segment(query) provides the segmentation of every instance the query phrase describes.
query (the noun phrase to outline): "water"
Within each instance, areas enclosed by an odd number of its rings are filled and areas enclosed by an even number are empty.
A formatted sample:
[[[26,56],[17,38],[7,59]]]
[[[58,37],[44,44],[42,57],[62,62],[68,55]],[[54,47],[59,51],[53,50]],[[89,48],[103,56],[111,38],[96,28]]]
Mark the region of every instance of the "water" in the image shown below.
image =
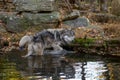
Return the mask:
[[[8,54],[3,56],[2,54],[0,57],[0,80],[120,80],[120,62],[119,58],[108,57],[95,55],[91,54],[92,55],[85,54],[77,55],[77,53],[68,55],[66,56],[59,55],[55,56],[51,55],[41,56],[43,57],[37,57],[37,60],[33,59],[33,61],[38,61],[38,65],[36,66],[32,65],[35,67],[33,68],[32,69],[30,65],[28,68],[28,59],[22,58],[21,55],[23,55],[23,52],[13,51]]]

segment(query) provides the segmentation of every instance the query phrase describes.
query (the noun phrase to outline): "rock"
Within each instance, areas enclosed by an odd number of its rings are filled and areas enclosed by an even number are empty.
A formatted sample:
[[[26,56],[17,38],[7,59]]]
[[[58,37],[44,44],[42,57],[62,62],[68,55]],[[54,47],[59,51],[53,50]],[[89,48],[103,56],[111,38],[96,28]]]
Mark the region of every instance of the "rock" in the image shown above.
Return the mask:
[[[35,25],[39,26],[43,28],[53,28],[57,26],[60,18],[60,16],[59,12],[53,12],[49,13],[39,13],[35,14],[31,13],[23,13],[23,18],[24,16],[26,20],[27,18],[27,23],[28,21],[30,25],[31,23],[31,26]]]
[[[79,17],[80,15],[79,11],[77,10],[73,10],[73,12],[71,12],[71,13],[66,15],[62,17],[62,21],[71,20]]]
[[[29,25],[29,22],[26,21],[28,20],[23,17],[15,15],[11,15],[7,18],[7,22],[6,25],[7,31],[14,32],[20,32],[27,29]]]
[[[14,4],[16,5],[16,10],[19,11],[26,11],[35,12],[48,11],[54,11],[54,6],[55,8],[54,1],[55,0],[14,0]]]
[[[1,14],[3,15],[0,15],[0,19],[6,24],[6,30],[12,32],[21,32],[27,29],[31,26],[36,26],[42,28],[50,28],[50,27],[52,28],[57,26],[58,24],[58,23],[60,16],[59,12],[53,12],[49,13],[35,13],[37,14],[31,13],[23,13],[20,15],[15,14],[17,13],[7,13],[3,14],[5,13],[0,13]]]
[[[79,17],[79,18],[71,20],[65,21],[63,22],[63,26],[68,26],[72,28],[82,27],[86,27],[90,25],[90,23],[88,19],[88,18],[83,17]]]
[[[4,21],[2,22],[6,24],[7,22],[8,17],[12,15],[16,15],[16,12],[0,12],[0,20]]]
[[[59,12],[52,12],[50,13],[39,13],[35,14],[31,13],[23,13],[23,17],[25,17],[27,19],[32,21],[33,23],[34,24],[39,25],[37,24],[46,23],[54,23],[59,21],[60,17],[60,16]]]
[[[28,24],[26,23],[28,23],[26,19],[21,16],[17,15],[16,12],[1,12],[0,15],[0,20],[2,20],[5,28],[6,28],[7,31],[14,32],[21,32],[21,31],[26,29],[28,26]]]

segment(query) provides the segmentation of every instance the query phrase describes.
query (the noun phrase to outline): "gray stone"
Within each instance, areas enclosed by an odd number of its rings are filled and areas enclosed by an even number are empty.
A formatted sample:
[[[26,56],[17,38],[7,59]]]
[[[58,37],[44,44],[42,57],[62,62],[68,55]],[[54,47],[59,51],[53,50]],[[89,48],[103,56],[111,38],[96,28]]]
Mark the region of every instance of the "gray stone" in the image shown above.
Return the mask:
[[[0,12],[0,20],[4,21],[2,22],[6,24],[7,22],[7,20],[10,16],[15,15],[16,15],[16,12]]]
[[[77,10],[72,10],[74,11],[69,14],[65,15],[64,16],[62,19],[63,21],[67,20],[71,20],[79,17],[80,15],[79,11]]]
[[[2,20],[2,22],[3,22],[5,26],[7,31],[14,32],[22,31],[21,30],[22,27],[23,23],[22,25],[20,21],[22,21],[19,19],[22,19],[18,16],[16,16],[16,13],[2,12],[0,14],[0,20]],[[3,26],[0,27],[3,28]]]
[[[30,23],[27,19],[20,15],[16,15],[16,12],[10,13],[12,12],[8,13],[10,12],[1,12],[0,15],[0,20],[2,20],[2,21],[5,25],[7,31],[14,32],[20,32],[27,29],[31,22]]]
[[[4,14],[0,13],[3,15],[0,15],[0,19],[6,24],[6,27],[7,31],[16,32],[21,32],[29,28],[30,27],[35,26],[39,27],[43,29],[44,28],[52,28],[57,26],[58,24],[58,23],[60,16],[59,12],[53,12],[51,13],[40,13],[36,14],[30,13],[24,13],[21,15],[17,15],[14,13],[6,13]]]
[[[59,21],[60,17],[60,16],[59,12],[53,12],[51,13],[39,13],[35,14],[31,13],[23,13],[23,17],[28,18],[26,19],[31,20],[34,25],[38,25],[42,23],[55,23]]]
[[[29,22],[26,22],[28,21],[24,18],[19,16],[13,15],[9,16],[9,18],[8,16],[6,25],[7,31],[14,32],[20,32],[28,28],[29,24]]]
[[[64,20],[63,24],[73,28],[82,27],[86,27],[90,25],[90,23],[88,19],[88,18],[83,17],[79,17],[79,18],[71,20],[65,21]]]
[[[16,5],[16,10],[19,11],[29,11],[33,12],[36,11],[34,12],[38,11],[36,12],[45,11],[53,11],[55,6],[54,5],[54,0],[14,0],[14,4]]]

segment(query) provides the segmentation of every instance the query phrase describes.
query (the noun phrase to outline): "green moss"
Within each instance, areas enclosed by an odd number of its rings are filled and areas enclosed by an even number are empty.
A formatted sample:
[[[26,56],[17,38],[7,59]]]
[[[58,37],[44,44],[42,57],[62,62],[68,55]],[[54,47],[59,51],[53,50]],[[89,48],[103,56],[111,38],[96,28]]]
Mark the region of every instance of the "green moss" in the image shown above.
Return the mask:
[[[82,46],[88,47],[93,43],[95,42],[95,39],[90,38],[88,39],[84,39],[80,38],[82,39],[79,38],[77,39],[76,39],[72,42],[75,44],[80,44]]]

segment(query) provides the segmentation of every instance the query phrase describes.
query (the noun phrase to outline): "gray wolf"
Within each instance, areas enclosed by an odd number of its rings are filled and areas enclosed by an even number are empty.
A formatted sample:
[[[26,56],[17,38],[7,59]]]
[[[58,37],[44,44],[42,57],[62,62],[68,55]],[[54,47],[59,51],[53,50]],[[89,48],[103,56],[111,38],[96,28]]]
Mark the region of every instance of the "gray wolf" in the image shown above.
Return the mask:
[[[69,44],[74,40],[75,36],[74,31],[70,29],[46,29],[41,31],[37,33],[36,33],[33,35],[26,35],[22,37],[19,43],[19,46],[21,50],[26,43],[28,46],[28,53],[24,56],[22,57],[27,57],[31,55],[43,55],[44,50],[47,48],[51,47],[54,48],[52,49],[56,51],[58,50],[62,50],[64,49],[60,46],[62,45]]]

